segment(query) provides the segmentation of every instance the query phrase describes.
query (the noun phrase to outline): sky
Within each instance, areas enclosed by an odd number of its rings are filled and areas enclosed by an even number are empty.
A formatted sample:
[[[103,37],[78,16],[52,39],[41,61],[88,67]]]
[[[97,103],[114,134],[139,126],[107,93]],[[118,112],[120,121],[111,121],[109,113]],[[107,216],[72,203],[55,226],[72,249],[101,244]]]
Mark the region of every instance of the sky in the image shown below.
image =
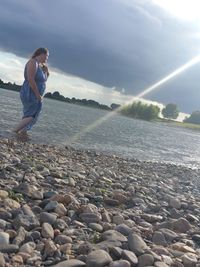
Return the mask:
[[[50,54],[49,59],[50,77],[47,84],[47,91],[51,92],[58,91],[66,97],[93,99],[100,103],[109,105],[115,103],[122,104],[129,101],[185,64],[200,55],[200,0],[194,0],[53,0],[36,0],[32,1],[22,0],[0,0],[0,30],[1,34],[0,49],[0,80],[22,84],[24,66],[36,48],[41,47],[48,47]],[[147,100],[164,104],[175,103],[182,112],[190,113],[196,110],[200,110],[200,64],[199,61],[142,97]]]

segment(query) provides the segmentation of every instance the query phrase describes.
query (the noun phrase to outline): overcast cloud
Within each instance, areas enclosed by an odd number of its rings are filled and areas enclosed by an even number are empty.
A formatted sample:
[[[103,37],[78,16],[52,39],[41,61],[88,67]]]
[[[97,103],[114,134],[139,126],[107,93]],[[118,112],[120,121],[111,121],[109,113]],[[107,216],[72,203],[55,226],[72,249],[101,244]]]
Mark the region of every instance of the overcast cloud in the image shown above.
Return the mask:
[[[74,75],[107,87],[114,87],[128,95],[135,95],[161,79],[180,66],[199,54],[200,40],[200,24],[193,21],[182,20],[172,15],[149,0],[51,0],[36,0],[32,1],[22,0],[0,0],[0,29],[1,35],[0,50],[12,53],[21,57],[28,57],[37,47],[44,46],[49,48],[50,52],[49,62],[52,67],[65,73]],[[200,93],[199,82],[200,64],[196,65],[145,97],[166,104],[170,102],[176,103],[182,111],[187,112],[200,109]]]

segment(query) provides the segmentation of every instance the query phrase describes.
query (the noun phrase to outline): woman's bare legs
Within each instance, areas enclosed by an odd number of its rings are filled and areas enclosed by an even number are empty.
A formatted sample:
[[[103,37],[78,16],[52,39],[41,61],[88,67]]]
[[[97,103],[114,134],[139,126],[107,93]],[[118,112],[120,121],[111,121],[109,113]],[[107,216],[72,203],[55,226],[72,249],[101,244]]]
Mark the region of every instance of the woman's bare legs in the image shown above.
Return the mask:
[[[23,118],[21,121],[16,127],[13,131],[13,132],[18,133],[22,132],[26,132],[24,128],[30,123],[31,123],[31,122],[33,119],[33,117],[25,117],[27,118]]]

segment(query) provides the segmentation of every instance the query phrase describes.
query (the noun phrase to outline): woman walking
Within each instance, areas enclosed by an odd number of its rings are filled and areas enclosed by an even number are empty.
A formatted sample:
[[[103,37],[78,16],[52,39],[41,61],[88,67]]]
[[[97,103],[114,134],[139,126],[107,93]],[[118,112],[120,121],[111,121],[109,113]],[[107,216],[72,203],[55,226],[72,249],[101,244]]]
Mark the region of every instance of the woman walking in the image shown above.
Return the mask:
[[[24,73],[24,81],[20,91],[20,96],[23,107],[23,115],[22,119],[19,123],[14,130],[15,133],[21,136],[26,136],[28,130],[30,130],[37,120],[42,108],[42,101],[46,86],[46,82],[49,75],[48,68],[46,64],[49,56],[49,52],[47,48],[38,48],[33,54],[30,60],[26,63]]]

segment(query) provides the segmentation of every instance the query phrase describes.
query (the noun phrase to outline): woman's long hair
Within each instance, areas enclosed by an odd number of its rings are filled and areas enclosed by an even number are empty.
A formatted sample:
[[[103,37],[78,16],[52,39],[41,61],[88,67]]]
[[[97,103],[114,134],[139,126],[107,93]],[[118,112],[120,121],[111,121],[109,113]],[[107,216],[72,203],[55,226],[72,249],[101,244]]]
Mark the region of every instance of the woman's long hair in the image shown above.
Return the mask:
[[[34,58],[42,54],[46,54],[45,55],[49,52],[47,48],[45,48],[41,47],[41,48],[36,49],[31,58]]]

